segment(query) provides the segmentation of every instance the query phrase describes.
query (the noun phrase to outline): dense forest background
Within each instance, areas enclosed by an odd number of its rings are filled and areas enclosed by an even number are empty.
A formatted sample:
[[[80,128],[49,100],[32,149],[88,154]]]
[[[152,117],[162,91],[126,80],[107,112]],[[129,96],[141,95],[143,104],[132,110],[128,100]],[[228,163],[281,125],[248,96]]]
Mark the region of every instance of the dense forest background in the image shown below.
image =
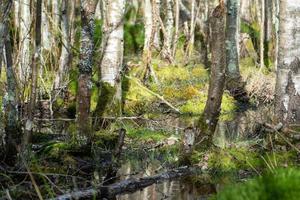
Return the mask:
[[[195,198],[239,199],[239,194],[243,194],[242,199],[294,199],[299,195],[295,187],[299,187],[292,177],[300,177],[300,172],[295,168],[299,163],[300,113],[300,4],[295,0],[66,0],[1,0],[0,5],[0,153],[0,199],[87,199],[95,197],[114,199],[184,199]],[[230,185],[256,176],[260,177],[239,186],[223,190],[223,185]],[[276,181],[285,183],[276,186]],[[135,192],[146,187],[142,192]]]

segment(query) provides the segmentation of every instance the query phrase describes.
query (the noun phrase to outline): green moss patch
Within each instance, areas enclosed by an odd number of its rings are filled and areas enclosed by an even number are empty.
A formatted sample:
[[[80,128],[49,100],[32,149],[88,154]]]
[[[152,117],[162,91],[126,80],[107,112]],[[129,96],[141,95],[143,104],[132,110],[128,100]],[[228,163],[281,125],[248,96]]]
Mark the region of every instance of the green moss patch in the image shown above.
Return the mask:
[[[263,176],[247,182],[243,184],[238,184],[226,188],[221,192],[211,199],[226,200],[267,200],[282,199],[295,200],[299,199],[300,193],[300,169],[291,168],[289,169],[281,169],[277,170],[273,173],[269,173]]]

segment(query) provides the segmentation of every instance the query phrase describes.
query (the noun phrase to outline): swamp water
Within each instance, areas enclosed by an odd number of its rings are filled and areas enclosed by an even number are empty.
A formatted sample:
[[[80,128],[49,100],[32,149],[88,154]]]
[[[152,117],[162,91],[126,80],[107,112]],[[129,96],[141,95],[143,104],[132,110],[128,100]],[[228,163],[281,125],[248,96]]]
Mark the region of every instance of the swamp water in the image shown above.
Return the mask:
[[[194,126],[199,116],[193,117],[190,116],[180,117],[168,115],[163,115],[154,120],[144,119],[124,119],[114,122],[127,130],[127,135],[121,158],[118,162],[117,178],[115,182],[126,180],[132,178],[149,177],[179,166],[178,165],[180,146],[180,142],[184,129]],[[229,163],[229,167],[225,169],[218,169],[219,165],[209,166],[205,173],[162,182],[152,185],[132,193],[120,194],[112,198],[120,200],[132,200],[147,199],[151,200],[166,199],[182,200],[197,199],[207,199],[221,190],[226,186],[249,179],[257,174],[250,164],[246,164],[246,168],[241,169],[237,166],[232,167]],[[238,148],[245,148],[250,142],[258,141],[261,134],[259,124],[264,123],[263,119],[268,119],[269,111],[266,107],[265,109],[251,110],[241,113],[234,114],[230,120],[220,120],[214,139],[216,145],[222,148],[230,148],[235,145]],[[109,148],[104,145],[101,151],[108,155],[107,158],[101,154],[86,163],[92,168],[85,177],[82,173],[79,175],[87,179],[95,179],[95,174],[92,170],[98,171],[98,183],[102,182],[105,175],[105,170],[111,161],[109,157]],[[56,128],[52,133],[63,133],[66,135],[70,135],[66,129],[70,129],[72,123],[68,122],[64,122],[61,124],[57,123],[45,129],[50,130]],[[68,190],[75,190],[82,187],[77,186],[71,183]],[[223,158],[214,157],[214,162],[223,162]],[[68,141],[69,136],[63,136],[58,139]],[[203,158],[206,154],[201,152],[195,155]],[[203,161],[195,161],[194,165],[199,165]],[[73,164],[73,170],[81,171],[81,169],[76,170],[76,164]],[[224,162],[229,162],[227,157]],[[90,187],[90,183],[85,186]]]

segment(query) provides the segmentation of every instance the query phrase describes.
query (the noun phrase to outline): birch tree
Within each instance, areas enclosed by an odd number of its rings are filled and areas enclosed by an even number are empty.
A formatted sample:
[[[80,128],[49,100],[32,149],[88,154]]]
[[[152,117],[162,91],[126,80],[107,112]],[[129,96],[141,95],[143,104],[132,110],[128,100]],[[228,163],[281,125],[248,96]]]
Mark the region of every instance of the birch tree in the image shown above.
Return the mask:
[[[31,58],[31,54],[30,49],[31,45],[31,33],[30,29],[31,25],[31,19],[30,4],[30,0],[20,0],[20,5],[19,3],[20,9],[20,30],[19,34],[20,48],[20,63],[18,67],[19,75],[19,79],[23,86],[25,84],[29,77]]]
[[[174,14],[173,12],[174,4],[173,0],[167,0],[166,3],[166,13],[165,28],[166,32],[164,38],[164,40],[163,53],[165,57],[172,57],[172,52],[171,50],[173,42],[174,36]]]
[[[121,73],[123,60],[124,38],[124,22],[125,0],[107,0],[104,4],[106,5],[105,12],[105,17],[103,27],[104,32],[103,35],[104,40],[102,49],[103,53],[103,56],[100,69],[101,73],[101,86],[99,100],[97,106],[96,113],[101,116],[104,112],[114,115],[119,115],[121,111]]]
[[[50,2],[49,0],[44,0],[42,6],[42,29],[41,44],[43,50],[49,51],[51,48],[52,36],[50,30],[49,17],[48,6]]]
[[[265,67],[264,58],[264,54],[265,56],[264,51],[265,51],[264,47],[265,41],[264,42],[265,36],[264,37],[265,33],[265,19],[266,21],[265,16],[265,0],[261,0],[261,17],[260,24],[261,22],[260,31],[260,70],[264,68]]]
[[[68,23],[72,23],[72,19],[70,10],[72,6],[68,4],[74,4],[74,1],[64,0],[62,0],[61,17],[61,23],[60,27],[61,33],[61,38],[62,44],[61,49],[61,53],[59,61],[59,66],[58,70],[57,75],[54,82],[54,89],[57,90],[61,89],[61,88],[65,82],[64,79],[65,78],[70,67],[71,51],[71,35],[70,24]]]
[[[160,36],[160,16],[161,4],[161,0],[151,0],[153,3],[153,10],[152,8],[153,16],[152,14],[153,20],[152,18],[153,22],[154,34],[153,43],[154,47],[158,50],[160,50],[160,41],[161,43]]]
[[[91,90],[92,84],[91,80],[92,74],[93,60],[94,44],[93,40],[95,24],[94,16],[97,2],[93,0],[80,0],[81,14],[81,22],[82,26],[81,28],[80,53],[79,74],[78,82],[77,101],[77,125],[79,137],[78,138],[78,142],[83,145],[90,143],[91,137],[91,123],[89,118],[90,116],[90,112]]]
[[[278,63],[277,76],[276,87],[275,110],[277,120],[287,126],[300,123],[300,5],[298,0],[280,0],[279,29],[279,44]]]

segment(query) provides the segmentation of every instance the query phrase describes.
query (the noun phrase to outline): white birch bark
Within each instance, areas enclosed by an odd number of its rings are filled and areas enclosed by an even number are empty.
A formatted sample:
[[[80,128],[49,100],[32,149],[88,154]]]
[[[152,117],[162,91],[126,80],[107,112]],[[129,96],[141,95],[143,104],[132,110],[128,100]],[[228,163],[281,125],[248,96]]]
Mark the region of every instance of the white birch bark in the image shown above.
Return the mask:
[[[68,71],[70,62],[70,47],[71,49],[70,38],[69,19],[69,13],[68,4],[70,3],[69,0],[63,0],[62,5],[61,15],[62,20],[61,23],[61,32],[62,48],[60,57],[59,62],[59,67],[57,75],[55,79],[54,85],[54,89],[59,89],[63,86],[64,80],[64,78]]]
[[[48,50],[48,52],[51,48],[51,43],[52,39],[51,34],[49,27],[49,23],[48,16],[49,15],[48,10],[49,0],[44,0],[42,6],[42,49],[44,50]]]
[[[16,28],[19,28],[20,24],[20,0],[14,0],[13,3],[13,8],[14,20],[14,24]]]
[[[164,54],[170,56],[172,55],[171,49],[174,37],[174,22],[173,5],[174,4],[173,0],[167,0],[166,3],[167,10],[166,13],[166,20],[165,24],[166,34],[164,37]]]
[[[20,62],[18,70],[19,72],[19,79],[22,84],[26,84],[25,83],[29,76],[31,56],[30,50],[31,36],[30,30],[31,22],[30,4],[30,0],[21,0],[20,3],[20,31],[19,35],[20,41]]]
[[[144,5],[144,17],[145,31],[144,48],[144,52],[146,52],[150,50],[151,42],[151,37],[153,26],[152,7],[151,0],[145,0]]]
[[[265,4],[265,0],[261,0],[261,19],[260,24],[261,22],[260,31],[260,70],[264,68],[265,64],[264,66],[264,41],[265,35],[264,37],[265,31]]]
[[[52,0],[52,26],[54,31],[57,31],[59,29],[60,21],[60,9],[61,1],[63,0]]]
[[[160,16],[161,2],[160,0],[151,0],[156,3],[155,4],[154,6],[154,2],[153,4],[154,8],[152,11],[154,11],[153,16],[152,15],[153,19],[154,22],[152,26],[154,27],[155,31],[154,33],[153,44],[156,49],[160,49],[160,24],[159,20]]]
[[[294,124],[300,124],[300,5],[298,0],[280,0],[279,37],[278,67],[277,72],[276,92],[275,107],[276,115],[279,121],[285,125]]]
[[[107,38],[106,45],[104,46],[102,63],[101,64],[101,82],[107,83],[113,87],[117,86],[117,84],[120,80],[120,71],[122,66],[123,56],[124,40],[123,42],[124,29],[123,25],[124,23],[123,19],[125,8],[125,0],[109,0],[111,1],[106,0],[106,18],[103,29],[105,30],[105,38]]]
[[[95,17],[96,20],[101,20],[103,18],[102,15],[102,9],[101,8],[102,0],[99,0],[96,6]]]
[[[180,4],[179,0],[175,0],[175,30],[173,43],[173,47],[172,56],[175,57],[176,53],[177,46],[179,35],[179,28],[180,12]]]

